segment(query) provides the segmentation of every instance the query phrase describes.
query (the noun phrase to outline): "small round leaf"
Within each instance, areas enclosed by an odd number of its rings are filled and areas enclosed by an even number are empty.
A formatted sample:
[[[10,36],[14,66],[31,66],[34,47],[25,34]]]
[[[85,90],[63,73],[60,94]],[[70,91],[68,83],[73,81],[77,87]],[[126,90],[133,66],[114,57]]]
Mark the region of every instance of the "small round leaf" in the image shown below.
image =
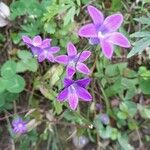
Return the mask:
[[[16,73],[16,63],[12,60],[7,61],[2,67],[1,70],[1,74],[3,78],[8,79],[13,77]]]
[[[7,85],[7,90],[12,93],[21,93],[19,92],[23,91],[24,87],[25,87],[25,83],[24,79],[20,76],[19,75],[15,75],[11,80],[10,79]]]

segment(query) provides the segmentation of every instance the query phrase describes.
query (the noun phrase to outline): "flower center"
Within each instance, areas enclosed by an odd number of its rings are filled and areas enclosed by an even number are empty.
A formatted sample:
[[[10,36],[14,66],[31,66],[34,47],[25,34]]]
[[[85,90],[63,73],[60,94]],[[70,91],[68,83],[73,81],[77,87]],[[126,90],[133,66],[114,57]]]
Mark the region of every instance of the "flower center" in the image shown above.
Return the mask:
[[[76,64],[78,60],[78,57],[76,56],[72,56],[74,57],[70,57],[69,60],[69,65],[73,67],[75,67]]]
[[[18,126],[18,128],[22,128],[23,127],[22,123],[19,123]]]
[[[74,84],[69,87],[69,92],[73,94],[74,93],[76,92],[76,88],[75,88]]]
[[[103,35],[101,31],[98,32],[98,37],[99,39],[104,38],[104,33]]]

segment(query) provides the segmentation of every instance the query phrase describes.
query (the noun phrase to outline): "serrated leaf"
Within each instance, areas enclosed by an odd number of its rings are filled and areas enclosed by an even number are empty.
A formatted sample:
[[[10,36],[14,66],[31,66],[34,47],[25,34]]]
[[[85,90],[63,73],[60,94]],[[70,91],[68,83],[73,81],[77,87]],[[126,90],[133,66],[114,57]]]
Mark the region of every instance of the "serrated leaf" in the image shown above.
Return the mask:
[[[7,90],[12,93],[20,93],[22,90],[23,92],[23,90],[25,86],[25,81],[21,76],[17,75],[15,75],[12,79],[11,78],[7,84]]]
[[[136,42],[135,42],[134,46],[135,45],[131,50],[127,56],[127,58],[129,58],[138,53],[140,53],[146,48],[149,46],[150,46],[150,38],[146,38],[148,37],[144,38]]]
[[[75,21],[74,20],[75,10],[75,6],[74,6],[70,8],[66,15],[64,19],[64,26],[65,26],[71,22]]]
[[[12,60],[8,60],[10,61],[5,62],[1,69],[1,73],[2,77],[8,79],[8,78],[12,78],[16,73],[16,63]]]

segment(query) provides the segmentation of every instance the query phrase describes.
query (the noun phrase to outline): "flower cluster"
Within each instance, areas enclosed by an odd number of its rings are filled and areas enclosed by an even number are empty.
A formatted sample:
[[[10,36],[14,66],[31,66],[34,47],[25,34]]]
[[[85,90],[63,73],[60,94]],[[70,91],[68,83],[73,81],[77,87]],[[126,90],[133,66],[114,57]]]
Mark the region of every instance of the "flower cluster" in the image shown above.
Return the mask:
[[[90,83],[90,79],[86,78],[74,81],[73,78],[74,74],[77,72],[83,73],[85,75],[89,75],[90,71],[90,69],[83,62],[87,60],[90,56],[91,52],[86,50],[78,53],[76,47],[70,41],[67,45],[67,54],[69,55],[61,55],[55,56],[56,54],[60,49],[59,47],[52,47],[50,43],[51,43],[51,39],[46,39],[42,40],[40,36],[36,36],[32,39],[31,39],[27,36],[23,36],[23,41],[31,50],[34,56],[37,56],[39,62],[41,62],[45,60],[46,59],[51,62],[56,62],[62,64],[66,66],[66,77],[64,80],[64,89],[58,94],[57,99],[62,102],[63,101],[67,100],[72,110],[75,110],[77,107],[79,99],[83,100],[84,101],[90,101],[92,100],[92,96],[90,94],[86,89],[87,85]],[[127,48],[131,46],[127,38],[121,33],[117,32],[118,29],[121,25],[123,21],[123,16],[119,13],[108,16],[105,20],[103,14],[96,8],[92,6],[87,6],[89,14],[92,19],[93,23],[87,24],[80,28],[79,32],[79,36],[89,38],[90,44],[99,44],[101,45],[104,56],[110,59],[112,57],[114,49],[113,45],[116,45]]]

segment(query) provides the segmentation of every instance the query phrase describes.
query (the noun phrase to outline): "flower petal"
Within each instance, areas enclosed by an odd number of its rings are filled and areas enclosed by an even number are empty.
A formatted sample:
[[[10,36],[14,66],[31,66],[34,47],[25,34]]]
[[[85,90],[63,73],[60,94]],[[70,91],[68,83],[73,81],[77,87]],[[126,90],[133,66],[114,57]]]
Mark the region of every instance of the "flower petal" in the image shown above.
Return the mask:
[[[56,56],[55,59],[56,62],[62,64],[67,65],[68,63],[68,56],[66,55],[59,55],[61,56]]]
[[[68,95],[68,88],[63,89],[60,93],[59,93],[57,97],[58,101],[63,101],[67,99]]]
[[[84,26],[80,28],[79,33],[78,31],[79,36],[84,37],[97,37],[97,33],[95,25],[91,23],[91,24],[84,25]]]
[[[90,83],[91,79],[89,78],[85,78],[83,79],[77,80],[76,83],[77,85],[83,87],[84,88]]]
[[[57,53],[60,49],[60,47],[55,46],[50,48],[52,54],[53,53]]]
[[[84,74],[89,74],[90,72],[89,68],[83,63],[78,62],[76,68],[78,71]]]
[[[102,27],[101,31],[104,32],[112,32],[117,30],[121,25],[123,21],[123,17],[122,14],[114,14],[110,16],[109,16],[105,19],[103,24]]]
[[[67,87],[74,83],[74,80],[73,80],[66,78],[64,80],[64,86]]]
[[[38,56],[42,51],[42,49],[37,47],[32,46],[30,47],[32,52],[34,56]]]
[[[113,44],[108,41],[105,39],[101,39],[101,43],[102,51],[105,57],[107,57],[109,60],[112,56],[113,52]]]
[[[109,41],[116,45],[123,47],[126,47],[127,48],[131,46],[129,40],[122,34],[118,32],[112,32],[114,33],[110,34]]]
[[[22,38],[23,42],[29,46],[33,45],[32,44],[32,40],[27,36],[22,36]]]
[[[90,38],[89,40],[89,44],[94,45],[101,43],[100,42],[99,38]]]
[[[45,53],[40,53],[38,56],[38,61],[41,62],[45,60],[47,56],[46,57]]]
[[[90,17],[91,16],[92,19],[95,25],[99,25],[99,26],[103,23],[104,19],[104,17],[101,11],[100,11],[96,8],[90,5],[87,7]]]
[[[80,62],[84,62],[91,54],[91,52],[89,51],[84,51],[82,52],[81,52],[79,56],[79,60]]]
[[[32,44],[35,46],[40,46],[42,44],[42,40],[40,36],[35,36],[33,39]]]
[[[92,100],[92,96],[91,95],[85,88],[78,86],[76,90],[77,93],[79,98],[80,98],[85,101],[91,101]]]
[[[40,47],[45,48],[50,47],[50,45],[51,39],[48,39],[48,38],[44,40],[43,39],[42,46]]]
[[[67,66],[66,73],[67,71],[67,76],[68,78],[72,78],[76,71],[74,67],[70,66]]]
[[[47,53],[46,57],[48,61],[49,60],[50,62],[54,62],[54,57],[51,53]]]
[[[78,102],[78,95],[75,93],[69,93],[68,97],[68,101],[71,109],[74,110],[77,108]]]
[[[67,45],[67,50],[68,56],[73,56],[77,55],[77,51],[75,45],[74,47],[73,43],[69,42]]]

